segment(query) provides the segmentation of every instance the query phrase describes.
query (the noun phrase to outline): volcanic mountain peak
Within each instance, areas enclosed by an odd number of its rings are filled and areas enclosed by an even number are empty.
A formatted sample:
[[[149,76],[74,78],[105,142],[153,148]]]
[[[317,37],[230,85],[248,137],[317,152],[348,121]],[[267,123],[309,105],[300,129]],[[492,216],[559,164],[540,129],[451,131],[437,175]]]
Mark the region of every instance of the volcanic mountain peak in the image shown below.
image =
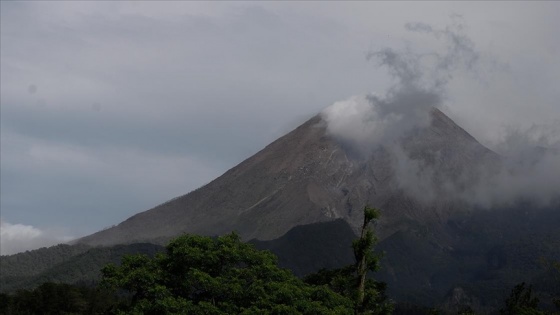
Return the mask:
[[[436,219],[448,210],[446,206],[418,203],[413,196],[407,193],[399,179],[399,159],[394,156],[405,152],[404,156],[418,165],[442,168],[438,172],[457,176],[471,167],[495,158],[494,154],[479,143],[438,109],[432,109],[431,114],[431,125],[408,134],[394,150],[385,146],[378,147],[367,156],[358,155],[327,132],[327,122],[318,114],[294,130],[270,144],[262,150],[231,169],[210,183],[188,194],[171,200],[150,210],[137,214],[116,226],[83,238],[76,242],[94,245],[106,245],[139,241],[162,241],[185,232],[212,235],[227,233],[233,230],[238,231],[244,239],[268,240],[277,238],[296,226],[343,218],[357,231],[361,219],[361,209],[366,203],[384,210],[381,228],[381,238],[398,229],[402,220],[415,219],[423,221]]]

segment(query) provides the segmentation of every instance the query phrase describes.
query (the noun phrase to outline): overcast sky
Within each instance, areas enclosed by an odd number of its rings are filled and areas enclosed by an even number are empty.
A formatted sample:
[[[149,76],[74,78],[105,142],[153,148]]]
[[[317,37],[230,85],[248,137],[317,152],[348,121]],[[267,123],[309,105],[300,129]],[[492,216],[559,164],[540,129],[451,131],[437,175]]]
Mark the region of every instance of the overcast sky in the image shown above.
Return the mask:
[[[203,185],[334,102],[371,92],[382,93],[393,83],[387,71],[365,57],[371,52],[385,47],[431,51],[436,42],[420,33],[407,31],[405,23],[420,22],[442,29],[459,17],[483,62],[477,71],[455,75],[450,82],[442,108],[453,119],[484,144],[496,148],[509,130],[536,130],[535,137],[548,133],[547,142],[556,143],[560,122],[560,35],[560,2],[290,2],[142,2],[106,1],[14,2],[2,1],[0,38],[1,86],[1,165],[1,254],[8,254],[92,233]]]

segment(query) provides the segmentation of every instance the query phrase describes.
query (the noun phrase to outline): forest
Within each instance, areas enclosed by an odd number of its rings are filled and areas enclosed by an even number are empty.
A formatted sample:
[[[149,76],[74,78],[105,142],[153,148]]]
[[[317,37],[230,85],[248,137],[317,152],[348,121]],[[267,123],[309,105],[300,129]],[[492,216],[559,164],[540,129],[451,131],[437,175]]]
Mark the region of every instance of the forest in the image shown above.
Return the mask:
[[[218,237],[210,237],[186,234],[172,240],[165,248],[150,244],[121,245],[110,249],[104,248],[71,247],[60,244],[55,255],[40,255],[45,269],[36,269],[37,275],[45,271],[49,265],[62,261],[74,251],[90,252],[85,256],[77,255],[79,263],[70,260],[67,265],[59,264],[56,268],[68,268],[65,273],[68,278],[53,279],[48,277],[48,273],[33,280],[49,279],[31,289],[21,289],[0,293],[0,314],[7,314],[476,314],[470,306],[464,305],[458,309],[434,308],[393,301],[386,295],[386,283],[374,280],[382,255],[373,251],[377,240],[369,224],[379,216],[376,209],[365,207],[363,224],[360,237],[351,242],[355,263],[336,269],[324,269],[301,278],[293,274],[290,270],[278,267],[278,258],[269,251],[259,250],[252,244],[242,242],[238,234],[233,233]],[[560,294],[551,298],[555,307],[542,305],[530,284],[520,283],[511,290],[509,296],[505,296],[498,314],[560,314]],[[548,278],[551,292],[558,292],[560,281],[560,262],[551,262]],[[76,272],[88,277],[78,283],[68,284]],[[15,268],[11,277],[22,276],[27,268],[22,263],[19,274]],[[2,260],[3,264],[17,264],[17,259]],[[23,255],[38,255],[32,251]]]

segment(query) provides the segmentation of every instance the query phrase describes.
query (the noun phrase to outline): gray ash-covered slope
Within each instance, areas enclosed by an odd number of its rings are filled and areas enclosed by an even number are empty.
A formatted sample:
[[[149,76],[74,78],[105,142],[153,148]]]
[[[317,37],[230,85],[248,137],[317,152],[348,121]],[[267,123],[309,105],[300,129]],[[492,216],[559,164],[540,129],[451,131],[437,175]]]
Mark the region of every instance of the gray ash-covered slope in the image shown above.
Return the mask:
[[[186,195],[174,199],[147,211],[135,215],[118,225],[83,238],[76,242],[94,245],[107,245],[145,241],[161,241],[185,232],[206,235],[218,235],[236,230],[245,239],[271,240],[280,237],[296,226],[344,218],[356,232],[362,219],[362,207],[367,204],[383,209],[382,218],[377,230],[382,239],[407,226],[411,221],[421,224],[444,222],[451,212],[462,210],[456,203],[444,200],[427,203],[419,202],[401,186],[395,175],[395,158],[393,153],[381,147],[367,156],[356,154],[328,134],[325,121],[317,115],[286,135],[275,141],[256,154],[231,169],[210,183]],[[452,178],[460,178],[479,165],[486,165],[498,161],[498,156],[483,146],[439,110],[432,109],[430,126],[418,129],[403,139],[401,144],[410,159],[417,161],[422,165],[433,166],[437,171],[433,178]]]

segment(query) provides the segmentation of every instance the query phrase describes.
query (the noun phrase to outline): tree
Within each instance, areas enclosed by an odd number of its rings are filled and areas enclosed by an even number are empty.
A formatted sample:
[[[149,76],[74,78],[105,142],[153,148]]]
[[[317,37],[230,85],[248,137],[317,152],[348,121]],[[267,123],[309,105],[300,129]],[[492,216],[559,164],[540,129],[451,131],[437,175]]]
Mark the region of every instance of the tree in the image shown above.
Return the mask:
[[[114,306],[121,302],[114,294],[98,288],[80,285],[74,285],[59,283],[45,282],[38,287],[32,290],[19,290],[11,294],[0,294],[0,314],[10,315],[11,314],[40,314],[44,315],[53,314],[104,314],[109,313]]]
[[[379,257],[373,253],[373,246],[376,242],[373,232],[368,227],[369,223],[374,219],[378,218],[378,210],[367,206],[364,209],[364,218],[360,238],[356,240],[352,243],[356,262],[356,272],[358,276],[357,301],[358,305],[357,309],[357,313],[362,313],[365,305],[364,301],[366,294],[366,288],[365,288],[367,272],[370,271],[377,271],[379,267]]]
[[[367,277],[368,272],[376,272],[379,268],[379,264],[380,256],[374,253],[373,248],[377,241],[373,232],[369,227],[373,220],[379,218],[379,211],[366,205],[364,208],[364,218],[359,238],[352,243],[356,264],[333,270],[321,270],[317,273],[308,276],[304,279],[307,283],[315,285],[327,285],[334,291],[347,297],[351,298],[354,302],[354,314],[392,314],[394,307],[385,294],[386,284]]]
[[[557,296],[552,298],[552,301],[556,308],[559,312],[560,314],[560,261],[556,261],[552,263],[551,264],[553,269],[555,270],[553,278],[555,283],[556,284],[554,289],[558,295]]]
[[[112,264],[105,267],[102,271],[104,285],[116,289],[123,289],[132,296],[131,306],[122,309],[125,313],[136,314],[352,314],[354,301],[324,286],[313,286],[305,283],[290,272],[277,266],[276,257],[268,251],[258,251],[251,245],[242,242],[236,233],[214,238],[192,235],[185,235],[171,241],[164,252],[152,258],[141,255],[125,256],[120,267]]]
[[[499,310],[501,315],[537,315],[544,314],[543,312],[538,310],[539,298],[532,296],[532,290],[531,286],[527,287],[524,282],[515,286],[512,290],[509,297],[505,301],[505,307]]]

